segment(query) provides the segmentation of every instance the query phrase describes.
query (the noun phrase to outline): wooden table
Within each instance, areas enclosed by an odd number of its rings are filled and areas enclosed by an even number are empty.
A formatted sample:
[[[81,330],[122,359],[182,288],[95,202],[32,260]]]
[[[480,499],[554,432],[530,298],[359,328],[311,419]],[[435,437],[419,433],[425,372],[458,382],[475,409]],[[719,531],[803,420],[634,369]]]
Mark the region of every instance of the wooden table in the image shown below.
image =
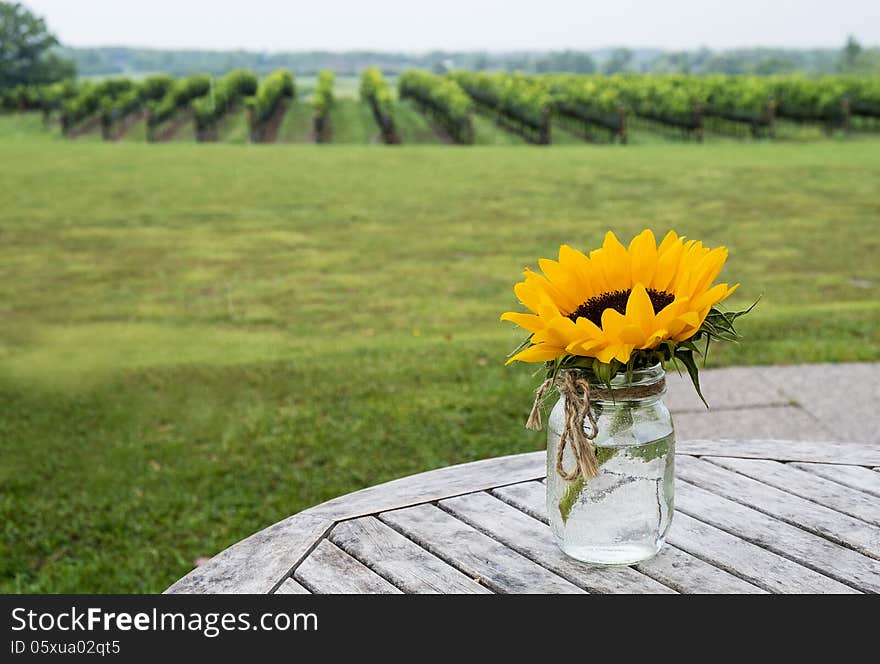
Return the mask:
[[[633,567],[595,567],[568,558],[557,547],[546,524],[544,488],[545,452],[497,458],[426,472],[339,497],[288,518],[228,548],[168,588],[170,593],[513,593],[847,593],[880,591],[880,444],[762,440],[722,441],[695,440],[677,442],[675,515],[666,545],[654,559]]]

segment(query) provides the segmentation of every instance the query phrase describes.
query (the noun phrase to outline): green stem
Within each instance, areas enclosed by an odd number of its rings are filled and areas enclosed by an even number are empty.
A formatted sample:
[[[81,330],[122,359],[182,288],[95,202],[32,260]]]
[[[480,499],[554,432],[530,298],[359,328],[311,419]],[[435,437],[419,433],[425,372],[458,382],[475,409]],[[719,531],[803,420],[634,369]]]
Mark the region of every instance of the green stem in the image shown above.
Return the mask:
[[[563,523],[567,522],[568,517],[585,485],[584,476],[581,476],[569,483],[559,501],[559,508]],[[617,404],[613,419],[609,425],[610,434],[612,435],[624,429],[633,425],[632,410],[626,403]],[[597,465],[600,467],[617,453],[620,448],[614,447],[602,447],[594,446],[594,450],[597,460]],[[602,406],[597,404],[595,408],[597,421],[601,413]]]

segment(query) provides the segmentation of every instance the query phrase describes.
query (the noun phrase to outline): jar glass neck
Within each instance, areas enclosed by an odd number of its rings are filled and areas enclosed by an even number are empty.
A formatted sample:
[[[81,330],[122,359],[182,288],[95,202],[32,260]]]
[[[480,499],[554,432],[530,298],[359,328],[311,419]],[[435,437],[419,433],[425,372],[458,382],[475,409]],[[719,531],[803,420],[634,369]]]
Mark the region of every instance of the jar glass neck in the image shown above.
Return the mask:
[[[635,388],[636,393],[643,391],[647,393],[654,392],[654,387],[658,395],[666,391],[663,382],[665,378],[665,372],[662,365],[658,363],[650,367],[634,370],[629,374],[624,370],[611,379],[610,385],[612,393],[622,390],[628,390]],[[580,372],[587,377],[591,385],[597,392],[597,396],[607,390],[607,386],[597,379],[590,369],[575,368],[570,371]]]

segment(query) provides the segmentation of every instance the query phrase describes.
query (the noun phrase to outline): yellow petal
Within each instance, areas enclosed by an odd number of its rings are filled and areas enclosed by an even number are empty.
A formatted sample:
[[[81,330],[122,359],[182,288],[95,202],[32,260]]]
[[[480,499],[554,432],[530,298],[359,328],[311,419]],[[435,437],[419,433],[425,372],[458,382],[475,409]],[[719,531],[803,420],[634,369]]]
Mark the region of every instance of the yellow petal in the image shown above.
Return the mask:
[[[546,326],[539,316],[524,313],[514,312],[507,312],[501,315],[501,320],[511,322],[533,333],[542,329]]]
[[[671,244],[661,251],[658,252],[658,263],[650,287],[660,291],[672,292],[672,284],[673,284],[677,276],[680,265],[680,259],[684,251],[684,245],[681,241]]]
[[[689,311],[679,316],[677,319],[683,322],[690,326],[695,327],[699,327],[702,322],[697,312],[693,311]]]
[[[522,304],[532,311],[537,313],[542,303],[542,299],[539,291],[529,281],[526,281],[515,284],[514,291],[517,297]]]
[[[553,283],[545,277],[527,269],[524,273],[527,283],[531,283],[536,288],[545,292],[556,306],[564,313],[568,313],[575,310],[581,303],[576,297],[572,297],[568,294],[567,289],[561,288],[557,285]]]
[[[632,284],[630,255],[612,231],[607,231],[602,248],[605,253],[605,269],[607,284],[610,290],[627,290],[631,288]]]
[[[675,244],[680,244],[684,237],[679,237],[674,231],[670,230],[665,236],[658,248],[658,254],[662,254],[669,250]]]
[[[627,323],[625,316],[613,309],[606,309],[601,315],[602,330],[607,339],[618,339],[620,333]]]
[[[596,351],[604,345],[603,341],[599,339],[594,339],[592,340],[575,342],[566,347],[567,352],[577,355],[589,357],[594,357]]]
[[[640,347],[644,344],[649,335],[647,335],[639,325],[627,325],[619,332],[618,339],[622,342],[633,346],[634,347]]]
[[[619,347],[615,356],[615,359],[624,364],[628,362],[634,347],[633,345],[625,344]]]
[[[632,267],[632,273],[631,278],[633,283],[650,284],[657,267],[658,255],[655,236],[649,228],[632,239],[629,247],[629,251]]]
[[[601,339],[603,337],[603,333],[601,329],[588,319],[583,317],[578,317],[576,321],[575,320],[576,333],[579,338]]]
[[[691,285],[692,293],[695,296],[708,289],[720,272],[724,265],[728,256],[728,250],[722,246],[711,251],[703,258],[695,271],[698,275]]]
[[[630,293],[627,303],[626,310],[626,317],[630,324],[638,326],[646,335],[650,334],[654,327],[654,321],[655,317],[652,303],[648,294],[645,288],[641,283],[637,283]]]
[[[639,347],[645,349],[651,349],[656,347],[660,343],[670,337],[668,329],[660,328],[651,334],[647,340]]]
[[[534,345],[527,348],[508,359],[505,364],[509,364],[514,361],[531,362],[529,363],[543,362],[555,359],[565,353],[564,349],[550,346],[545,344]]]
[[[604,363],[609,363],[620,352],[623,347],[616,344],[614,345],[610,345],[598,351],[595,356],[600,361]]]
[[[559,264],[571,273],[573,281],[576,285],[577,293],[582,303],[598,294],[592,276],[592,269],[589,259],[581,252],[572,248],[567,245],[561,245],[559,253]]]
[[[707,309],[722,301],[730,295],[740,284],[736,284],[730,289],[726,283],[722,283],[713,287],[695,299],[691,308],[695,310]]]
[[[546,321],[546,326],[541,330],[535,333],[532,339],[533,343],[548,343],[558,347],[564,347],[580,338],[575,323],[566,317],[560,316],[556,316]]]

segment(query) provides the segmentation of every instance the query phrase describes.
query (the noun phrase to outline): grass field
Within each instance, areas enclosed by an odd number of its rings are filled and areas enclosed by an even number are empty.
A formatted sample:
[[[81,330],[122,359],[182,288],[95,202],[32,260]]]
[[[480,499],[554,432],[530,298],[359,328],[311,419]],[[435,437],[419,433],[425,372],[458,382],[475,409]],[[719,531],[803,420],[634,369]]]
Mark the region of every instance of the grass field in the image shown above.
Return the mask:
[[[277,142],[288,143],[314,143],[313,126],[313,109],[311,103],[297,100],[290,104],[286,113],[285,113],[278,131]]]
[[[227,114],[218,125],[218,140],[225,143],[244,144],[250,142],[250,133],[247,116],[247,111],[243,108],[238,109],[231,113]]]
[[[662,233],[669,228],[732,250],[724,277],[744,283],[731,306],[765,298],[742,327],[746,342],[710,356],[710,365],[880,359],[878,238],[880,155],[879,143],[660,145],[620,147],[266,146],[60,142],[27,118],[0,118],[0,397],[4,406],[0,424],[0,592],[159,592],[204,557],[291,513],[341,493],[428,468],[543,447],[542,435],[522,429],[536,379],[528,366],[503,367],[504,356],[521,339],[514,327],[497,322],[500,312],[516,307],[512,287],[523,267],[553,253],[562,241],[589,249],[610,227],[626,238],[647,225]]]
[[[338,144],[357,144],[382,143],[381,134],[370,109],[368,105],[354,99],[343,98],[336,101],[329,113],[331,141]]]

